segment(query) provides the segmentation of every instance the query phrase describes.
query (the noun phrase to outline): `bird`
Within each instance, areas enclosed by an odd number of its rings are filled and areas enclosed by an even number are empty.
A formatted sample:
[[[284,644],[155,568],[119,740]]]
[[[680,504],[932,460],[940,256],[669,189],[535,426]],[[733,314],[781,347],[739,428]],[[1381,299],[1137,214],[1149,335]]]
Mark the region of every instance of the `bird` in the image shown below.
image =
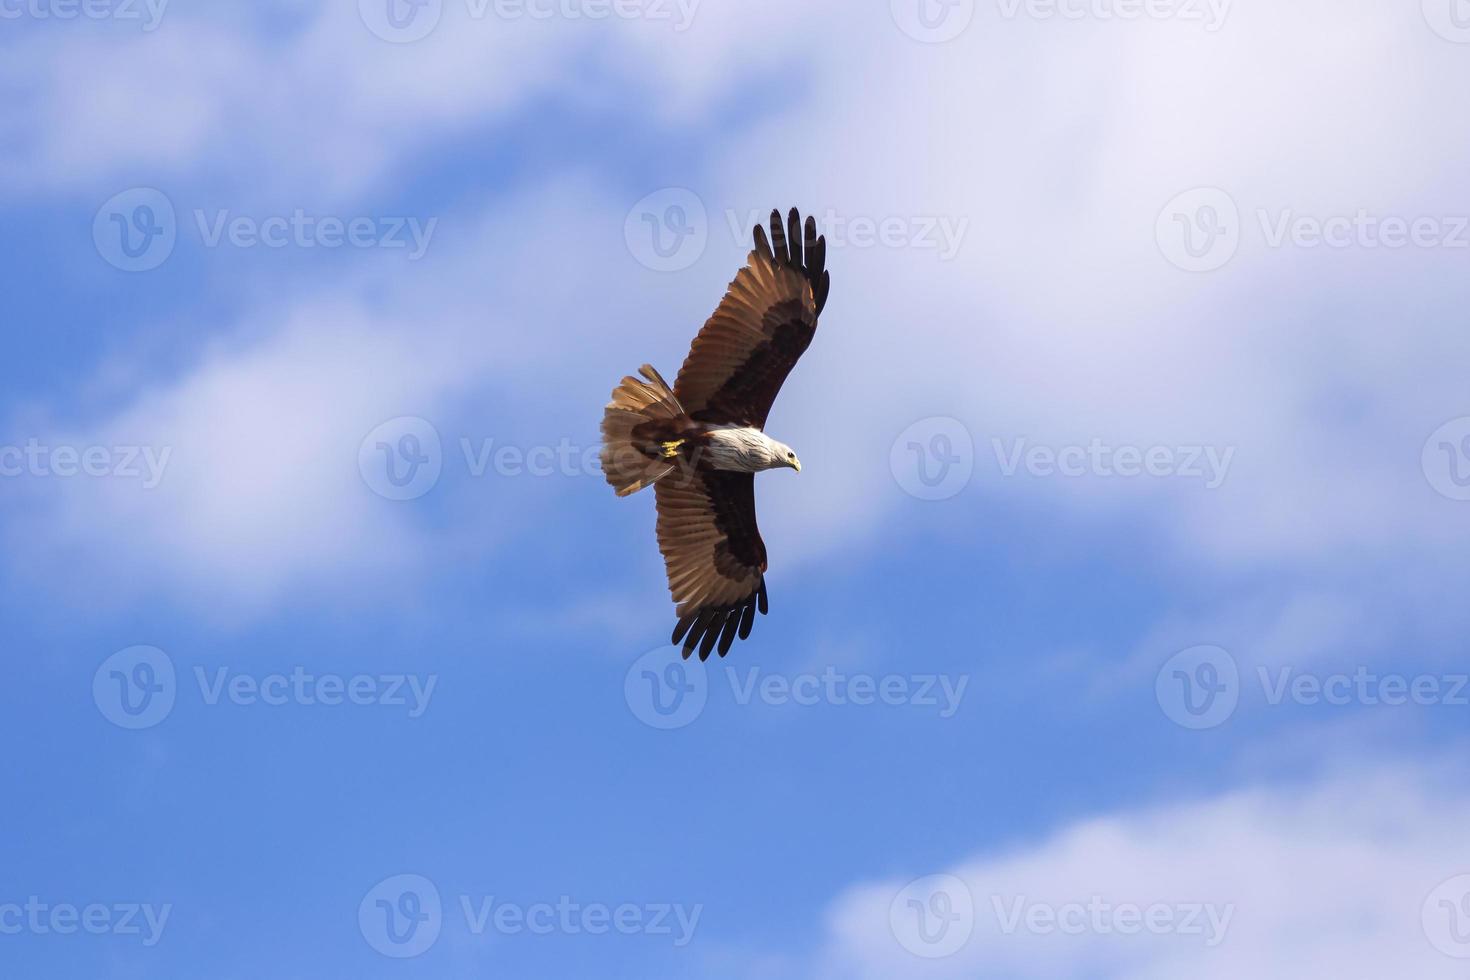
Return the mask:
[[[778,209],[771,212],[769,238],[760,223],[753,230],[754,246],[716,309],[697,334],[672,388],[649,363],[619,382],[603,412],[600,462],[607,481],[622,498],[652,485],[655,495],[656,533],[677,618],[671,641],[687,660],[696,649],[704,662],[716,648],[723,658],[736,640],[749,637],[756,613],[767,615],[767,551],[756,521],[754,473],[778,468],[802,469],[796,451],[764,433],[772,404],[793,367],[812,341],[830,289],[825,236],[818,236],[815,220],[792,207],[784,223]]]

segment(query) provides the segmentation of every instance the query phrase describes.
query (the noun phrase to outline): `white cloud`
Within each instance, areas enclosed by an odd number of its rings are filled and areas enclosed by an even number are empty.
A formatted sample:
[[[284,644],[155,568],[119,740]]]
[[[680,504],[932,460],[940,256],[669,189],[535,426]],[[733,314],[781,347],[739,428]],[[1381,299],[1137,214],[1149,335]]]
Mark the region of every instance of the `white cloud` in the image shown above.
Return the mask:
[[[175,181],[206,176],[238,192],[256,195],[349,195],[364,188],[400,160],[417,156],[436,135],[534,97],[563,52],[561,46],[521,47],[501,33],[486,31],[473,38],[446,29],[418,44],[394,48],[372,36],[357,18],[355,3],[323,7],[300,31],[284,37],[264,37],[241,25],[185,16],[168,19],[156,33],[129,35],[50,35],[18,49],[4,74],[8,89],[31,94],[19,105],[24,148],[6,182],[13,187],[97,187],[109,180]]]
[[[1331,577],[1307,591],[1349,611],[1362,595],[1387,589],[1382,606],[1403,609],[1454,579],[1464,523],[1427,485],[1416,461],[1423,437],[1446,418],[1470,412],[1457,367],[1470,350],[1457,318],[1465,290],[1459,255],[1269,250],[1255,234],[1223,271],[1191,276],[1167,264],[1154,241],[1154,218],[1171,195],[1198,185],[1227,186],[1248,218],[1253,207],[1329,214],[1364,207],[1404,212],[1470,210],[1455,177],[1466,153],[1443,121],[1469,65],[1409,12],[1369,2],[1235,7],[1215,34],[1181,23],[1061,23],[982,16],[951,45],[916,44],[880,8],[833,18],[820,6],[701,4],[689,31],[641,22],[458,22],[459,4],[427,41],[389,46],[365,30],[351,4],[304,12],[301,30],[270,38],[213,18],[182,16],[137,39],[50,35],[19,49],[5,71],[33,75],[11,187],[88,185],[127,173],[204,174],[266,193],[351,194],[399,166],[411,170],[436,137],[492,122],[545,91],[593,104],[608,95],[583,85],[588,55],[647,96],[640,113],[688,127],[748,78],[750,100],[772,111],[709,138],[708,156],[728,162],[701,191],[711,212],[711,247],[701,262],[681,276],[648,275],[615,243],[626,207],[650,187],[620,192],[587,182],[561,201],[543,185],[504,206],[535,219],[541,266],[508,220],[465,245],[452,262],[467,298],[451,321],[469,325],[475,298],[557,330],[503,330],[497,342],[598,392],[644,358],[672,369],[747,243],[729,240],[725,210],[793,203],[850,218],[937,218],[969,222],[954,260],[929,249],[833,247],[834,291],[821,335],[783,394],[771,423],[808,463],[800,479],[764,483],[761,514],[778,563],[797,563],[851,544],[910,505],[887,468],[889,443],[911,420],[938,414],[962,417],[976,434],[977,485],[943,506],[958,521],[1012,508],[1071,508],[1103,521],[1143,514],[1163,528],[1180,564],[1247,572],[1287,568]],[[991,458],[990,437],[1046,443],[1201,444],[1236,449],[1222,489],[1160,480],[1001,478]],[[1398,590],[1345,559],[1408,560],[1429,572]],[[1424,58],[1420,73],[1377,71],[1384,37]],[[424,329],[417,317],[370,318],[400,352]],[[1323,620],[1352,621],[1308,600],[1278,642]],[[658,326],[658,337],[609,337],[607,318]],[[409,309],[421,287],[386,283],[380,289]],[[182,391],[152,395],[160,419],[168,415]],[[557,204],[554,230],[526,202]],[[423,392],[455,387],[428,368]],[[1427,600],[1431,620],[1453,619],[1441,601]],[[517,258],[498,267],[475,248]]]
[[[785,4],[701,5],[697,0],[646,6],[669,16],[607,19],[494,15],[503,4],[450,0],[433,32],[415,43],[390,44],[368,30],[354,1],[295,11],[300,25],[284,31],[237,12],[173,9],[156,31],[47,31],[23,36],[8,48],[0,82],[16,101],[6,122],[10,150],[0,160],[0,176],[10,193],[77,188],[99,193],[120,181],[161,183],[204,178],[240,196],[316,200],[357,194],[401,168],[412,170],[447,137],[487,129],[539,98],[590,106],[607,105],[610,91],[651,119],[684,125],[714,97],[728,93],[738,74],[800,52],[801,32],[782,37],[777,26],[793,26]],[[529,6],[542,12],[557,6],[536,2]]]
[[[1470,849],[1461,830],[1470,814],[1470,796],[1420,767],[1399,767],[1335,776],[1307,786],[1264,786],[1197,802],[1132,811],[1075,823],[1031,846],[974,857],[942,871],[963,881],[965,889],[951,888],[951,911],[960,914],[965,890],[973,900],[973,931],[967,943],[945,959],[925,959],[908,952],[898,937],[927,952],[902,917],[895,933],[889,915],[907,877],[850,888],[831,904],[827,940],[808,975],[876,978],[1005,976],[1012,977],[1200,978],[1329,976],[1351,978],[1462,976],[1464,961],[1445,956],[1433,943],[1449,941],[1447,909],[1431,908],[1428,931],[1421,920],[1426,898],[1440,883],[1470,870]],[[1159,936],[1133,926],[1116,911],[1124,903],[1177,910],[1174,929]],[[1049,927],[1044,911],[1012,928],[1018,907],[1041,907],[1066,916],[1072,935]],[[1189,930],[1187,908],[1201,906],[1199,935]],[[927,933],[938,949],[938,918]],[[1078,905],[1085,908],[1085,919],[1063,910]],[[902,900],[900,916],[918,914]]]
[[[106,364],[100,374],[123,379],[122,406],[94,421],[66,424],[36,413],[12,419],[9,429],[50,447],[147,447],[168,462],[161,480],[46,477],[24,481],[24,518],[10,522],[10,556],[36,580],[72,589],[80,576],[106,578],[111,594],[158,591],[212,614],[249,615],[292,592],[321,597],[379,596],[389,576],[421,581],[430,562],[480,561],[505,538],[525,531],[534,513],[553,504],[544,491],[552,482],[472,474],[462,448],[514,444],[527,425],[534,445],[570,442],[582,457],[596,444],[598,412],[617,376],[638,362],[614,317],[590,299],[635,265],[621,242],[620,226],[580,180],[551,181],[489,215],[465,216],[454,241],[385,279],[382,263],[363,262],[308,296],[286,296],[263,305],[174,376],[130,362]],[[443,470],[431,495],[406,502],[383,499],[359,472],[359,448],[380,423],[406,416],[426,418],[439,429]],[[579,365],[596,364],[595,385],[585,389]],[[603,489],[596,472],[563,475]],[[437,530],[435,514],[447,514],[454,533]],[[558,343],[548,343],[547,324],[559,325]],[[587,227],[616,230],[600,237],[583,233]]]
[[[283,588],[350,587],[376,570],[423,559],[424,542],[405,527],[403,510],[373,495],[358,473],[357,446],[378,423],[413,410],[429,415],[444,408],[449,393],[466,383],[476,361],[434,342],[413,342],[411,330],[381,321],[351,303],[325,301],[301,306],[270,339],[250,345],[220,343],[183,377],[140,392],[130,406],[97,426],[81,432],[51,431],[42,441],[49,446],[144,446],[167,458],[167,466],[155,487],[140,479],[49,479],[37,504],[39,519],[20,535],[38,546],[25,553],[50,555],[67,581],[97,573],[117,574],[125,589],[162,585],[212,606],[216,601],[249,604],[278,598]]]
[[[933,250],[845,247],[830,256],[834,285],[823,334],[782,401],[793,445],[839,440],[844,455],[886,453],[885,440],[924,415],[958,415],[975,431],[981,491],[948,505],[956,512],[984,496],[1038,508],[1068,507],[1101,517],[1148,513],[1167,530],[1178,554],[1235,570],[1271,567],[1342,569],[1346,555],[1410,558],[1462,549],[1468,525],[1429,488],[1417,461],[1423,441],[1444,419],[1470,413],[1464,390],[1464,251],[1268,249],[1255,210],[1304,214],[1470,214],[1459,171],[1467,153],[1445,120],[1470,66],[1425,26],[1416,8],[1316,0],[1300,5],[1236,5],[1217,34],[1182,24],[979,19],[960,39],[941,47],[916,44],[885,22],[851,17],[827,57],[825,81],[799,114],[771,123],[749,142],[763,152],[733,159],[718,188],[720,201],[809,201],[850,218],[945,216],[972,222],[956,259],[944,263]],[[990,451],[990,436],[1054,445],[1201,445],[1236,450],[1225,486],[1209,492],[1186,480],[1000,477]],[[1155,219],[1172,196],[1199,185],[1228,188],[1246,220],[1237,258],[1218,273],[1190,274],[1169,265],[1154,238]],[[899,498],[884,467],[851,467],[840,476],[845,492],[813,496],[796,519],[809,538],[845,539]],[[1403,74],[1381,64],[1386,43],[1419,59],[1423,71]]]

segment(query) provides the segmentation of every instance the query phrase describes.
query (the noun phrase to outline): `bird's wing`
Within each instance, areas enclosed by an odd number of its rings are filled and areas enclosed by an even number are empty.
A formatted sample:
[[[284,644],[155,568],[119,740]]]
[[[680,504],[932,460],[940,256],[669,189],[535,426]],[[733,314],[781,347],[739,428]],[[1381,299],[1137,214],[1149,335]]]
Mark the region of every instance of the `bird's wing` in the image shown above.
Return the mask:
[[[686,658],[698,644],[701,659],[706,659],[718,641],[720,656],[727,652],[737,634],[743,639],[749,634],[757,607],[763,615],[767,608],[764,576],[767,554],[756,523],[753,473],[685,469],[654,484],[657,508],[657,537],[666,565],[670,588],[680,620],[671,641],[677,644],[683,638]]]
[[[755,246],[716,310],[697,335],[676,380],[675,393],[688,414],[697,421],[744,424],[763,429],[772,404],[786,377],[811,341],[829,290],[830,278],[825,268],[826,238],[817,236],[815,221],[809,216],[803,229],[798,212],[793,207],[784,228],[778,211],[772,211],[770,240],[761,226],[754,228]]]

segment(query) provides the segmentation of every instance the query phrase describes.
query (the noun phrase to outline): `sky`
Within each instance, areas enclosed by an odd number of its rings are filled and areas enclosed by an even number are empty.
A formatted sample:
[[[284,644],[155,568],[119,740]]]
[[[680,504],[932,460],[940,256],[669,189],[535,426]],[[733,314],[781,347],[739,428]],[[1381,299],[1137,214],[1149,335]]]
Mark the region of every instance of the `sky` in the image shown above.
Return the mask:
[[[0,975],[27,978],[974,978],[1464,977],[1470,957],[1470,678],[1465,655],[1470,533],[1470,157],[1461,98],[1470,79],[1470,6],[1462,0],[816,0],[799,6],[767,0],[0,0],[0,356],[0,613],[7,649],[0,693]],[[795,205],[828,237],[831,299],[767,426],[804,464],[757,478],[771,612],[724,660],[680,661],[648,493],[618,500],[595,467],[600,412],[617,380],[648,361],[671,377],[750,247],[750,225]]]

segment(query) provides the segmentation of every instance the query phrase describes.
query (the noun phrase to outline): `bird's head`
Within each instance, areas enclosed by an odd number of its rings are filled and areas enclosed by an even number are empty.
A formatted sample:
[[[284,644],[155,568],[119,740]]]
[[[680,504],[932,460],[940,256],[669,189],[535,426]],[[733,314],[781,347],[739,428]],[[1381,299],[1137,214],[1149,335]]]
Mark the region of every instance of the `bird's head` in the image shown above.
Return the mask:
[[[781,444],[778,447],[778,454],[781,466],[789,467],[798,472],[801,470],[801,464],[799,459],[793,450],[788,446]]]

